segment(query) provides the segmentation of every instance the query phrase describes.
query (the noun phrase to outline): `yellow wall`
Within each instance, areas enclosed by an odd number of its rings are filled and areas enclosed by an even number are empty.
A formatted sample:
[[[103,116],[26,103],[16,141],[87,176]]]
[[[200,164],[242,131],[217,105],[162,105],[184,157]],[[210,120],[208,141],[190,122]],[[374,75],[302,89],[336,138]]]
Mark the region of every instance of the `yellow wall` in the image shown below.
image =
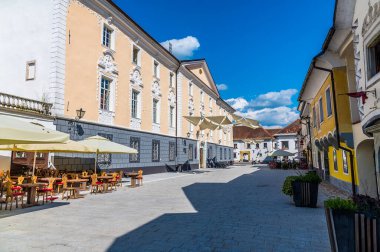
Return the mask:
[[[313,139],[321,139],[328,136],[329,133],[333,133],[336,129],[334,113],[333,99],[334,99],[333,95],[330,74],[326,79],[314,98],[311,103],[310,110],[310,115],[313,115],[313,106],[319,113],[319,101],[322,96],[324,120],[320,125],[320,128],[312,126],[315,119],[311,118],[313,135]],[[340,133],[352,133],[352,129],[350,107],[348,95],[340,95],[348,92],[348,87],[346,75],[346,68],[344,67],[333,69],[335,84],[335,90],[336,94],[335,98],[337,102],[339,126]],[[343,172],[343,165],[342,150],[337,150],[337,155],[338,171],[334,171],[333,151],[334,147],[329,147],[329,166],[330,176],[346,182],[351,182],[351,166],[349,158],[349,154],[347,151],[348,167],[348,174]],[[327,113],[326,96],[326,91],[328,87],[330,87],[331,101],[332,115],[328,117]],[[358,184],[356,161],[355,153],[353,152],[354,157],[354,166],[356,178],[356,183]],[[342,142],[341,145],[348,148],[346,144]],[[349,149],[353,151],[353,149],[349,148]]]

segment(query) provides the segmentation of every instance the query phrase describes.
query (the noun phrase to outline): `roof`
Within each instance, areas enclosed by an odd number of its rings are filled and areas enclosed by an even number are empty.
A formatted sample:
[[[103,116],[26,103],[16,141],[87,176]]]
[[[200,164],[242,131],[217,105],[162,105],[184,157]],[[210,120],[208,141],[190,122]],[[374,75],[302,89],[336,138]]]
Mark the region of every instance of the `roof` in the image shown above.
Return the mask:
[[[234,126],[233,129],[233,134],[234,140],[238,140],[251,139],[257,140],[270,139],[274,137],[265,129],[261,127],[254,129],[251,128],[246,126]]]
[[[297,120],[288,125],[276,133],[275,132],[276,136],[278,134],[295,134],[299,132],[301,128],[301,121],[302,120],[298,119]]]
[[[274,128],[270,129],[266,129],[270,134],[272,136],[276,134],[277,133],[283,129],[281,128]]]

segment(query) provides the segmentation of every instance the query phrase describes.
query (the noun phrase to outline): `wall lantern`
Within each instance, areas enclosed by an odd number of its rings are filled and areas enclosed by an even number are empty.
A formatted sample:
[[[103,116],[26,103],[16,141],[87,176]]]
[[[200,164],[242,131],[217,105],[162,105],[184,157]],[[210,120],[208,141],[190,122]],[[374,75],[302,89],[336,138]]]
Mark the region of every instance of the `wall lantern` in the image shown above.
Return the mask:
[[[84,117],[84,116],[86,112],[87,111],[85,111],[81,108],[77,110],[76,111],[76,115],[77,113],[76,120],[79,120]]]

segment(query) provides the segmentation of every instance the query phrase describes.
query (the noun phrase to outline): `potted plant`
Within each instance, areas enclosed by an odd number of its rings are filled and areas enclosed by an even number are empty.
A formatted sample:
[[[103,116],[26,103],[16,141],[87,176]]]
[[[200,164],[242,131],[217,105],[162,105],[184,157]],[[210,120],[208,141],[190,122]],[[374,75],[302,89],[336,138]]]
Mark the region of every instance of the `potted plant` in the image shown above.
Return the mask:
[[[301,174],[297,176],[291,176],[286,178],[283,185],[283,193],[289,196],[293,196],[293,201],[297,207],[316,207],[317,202],[318,198],[318,187],[322,180],[315,172],[311,171],[305,174]]]
[[[380,201],[364,195],[358,195],[350,199],[333,198],[325,201],[325,208],[326,218],[329,234],[331,247],[332,251],[380,251]]]

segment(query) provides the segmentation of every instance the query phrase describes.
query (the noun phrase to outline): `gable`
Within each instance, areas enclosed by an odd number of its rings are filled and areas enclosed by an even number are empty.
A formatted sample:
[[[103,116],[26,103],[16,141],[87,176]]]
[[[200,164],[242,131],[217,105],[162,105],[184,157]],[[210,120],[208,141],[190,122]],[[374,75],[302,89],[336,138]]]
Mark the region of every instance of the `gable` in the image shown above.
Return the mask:
[[[216,85],[213,79],[206,62],[205,60],[196,60],[192,61],[184,61],[182,62],[185,67],[194,74],[197,78],[203,82],[203,84],[210,88],[210,89],[218,95],[219,95]]]

